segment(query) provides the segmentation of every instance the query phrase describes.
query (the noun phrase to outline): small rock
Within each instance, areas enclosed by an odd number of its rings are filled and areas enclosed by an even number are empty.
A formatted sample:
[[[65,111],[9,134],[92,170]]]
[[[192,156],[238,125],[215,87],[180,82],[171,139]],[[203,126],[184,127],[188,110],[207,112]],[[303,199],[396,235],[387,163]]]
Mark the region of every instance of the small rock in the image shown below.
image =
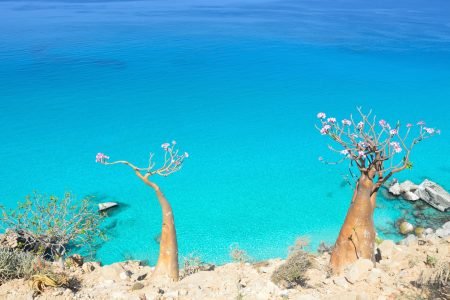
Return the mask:
[[[435,234],[439,237],[444,238],[448,236],[450,236],[450,229],[446,229],[440,228],[436,230]]]
[[[414,227],[411,223],[404,221],[400,224],[399,229],[399,230],[401,234],[406,235],[414,231]]]
[[[139,290],[143,288],[144,288],[144,284],[143,284],[139,282],[135,282],[137,283],[134,283],[131,289],[131,290],[136,291],[134,290]]]
[[[428,229],[425,229],[424,233],[427,235],[431,234],[435,231],[431,228],[426,228]]]
[[[442,227],[442,229],[445,229],[450,230],[450,221],[446,222]]]
[[[367,277],[367,282],[371,284],[376,284],[380,282],[381,281],[381,277],[383,272],[380,269],[374,268],[369,272],[369,274]]]
[[[401,241],[400,242],[401,246],[402,245],[410,246],[413,245],[417,243],[417,237],[411,234],[406,237],[406,238]]]
[[[391,240],[384,240],[378,247],[381,253],[381,259],[387,259],[392,258],[395,245],[395,243]]]
[[[350,266],[350,267],[346,273],[345,277],[349,282],[353,284],[357,282],[365,279],[368,274],[368,273],[373,267],[373,263],[371,260],[367,259],[358,259],[354,264]]]
[[[114,202],[107,202],[103,203],[99,203],[98,206],[98,210],[100,211],[104,211],[116,206],[118,206],[118,203]]]
[[[349,285],[347,281],[344,277],[337,277],[333,279],[334,284],[343,288],[346,289],[350,286]]]
[[[121,272],[119,275],[120,279],[125,280],[130,279],[130,278],[132,274],[130,271],[123,271],[125,272]]]
[[[422,227],[418,227],[416,228],[415,228],[414,232],[417,237],[419,237],[419,238],[424,236],[425,229]]]
[[[96,262],[87,262],[82,265],[82,268],[85,273],[89,273],[95,270],[96,269],[100,268],[100,263]]]

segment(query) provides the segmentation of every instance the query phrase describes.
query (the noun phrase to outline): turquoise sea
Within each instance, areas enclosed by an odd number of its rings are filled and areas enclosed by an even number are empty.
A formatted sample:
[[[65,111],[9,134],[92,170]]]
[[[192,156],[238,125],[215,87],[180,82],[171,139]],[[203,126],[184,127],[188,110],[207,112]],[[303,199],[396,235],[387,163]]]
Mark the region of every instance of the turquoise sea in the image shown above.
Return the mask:
[[[314,250],[320,241],[334,242],[344,218],[353,191],[343,181],[347,165],[330,166],[319,163],[318,156],[334,158],[327,148],[327,141],[314,128],[317,112],[322,111],[339,118],[347,117],[358,106],[375,111],[377,115],[393,123],[398,119],[405,123],[422,120],[442,130],[442,135],[419,145],[413,154],[414,169],[396,176],[401,180],[410,179],[418,183],[428,177],[450,190],[450,2],[443,0],[375,1],[337,0],[258,1],[254,0],[98,1],[71,0],[1,1],[0,7],[0,203],[12,207],[32,191],[60,195],[69,190],[80,198],[93,194],[96,202],[117,201],[122,206],[110,214],[105,223],[109,240],[98,249],[96,258],[106,263],[132,258],[156,262],[158,245],[154,240],[160,229],[160,211],[154,194],[125,166],[104,166],[94,163],[96,152],[103,152],[115,159],[126,159],[138,164],[145,164],[151,151],[161,154],[161,143],[175,139],[190,156],[182,171],[169,177],[155,179],[174,207],[181,257],[194,252],[207,261],[221,263],[229,260],[229,246],[236,242],[255,259],[285,256],[289,245],[299,236],[309,236]],[[381,194],[375,220],[378,228],[387,228],[403,213],[412,212],[413,206],[400,201],[383,199]]]

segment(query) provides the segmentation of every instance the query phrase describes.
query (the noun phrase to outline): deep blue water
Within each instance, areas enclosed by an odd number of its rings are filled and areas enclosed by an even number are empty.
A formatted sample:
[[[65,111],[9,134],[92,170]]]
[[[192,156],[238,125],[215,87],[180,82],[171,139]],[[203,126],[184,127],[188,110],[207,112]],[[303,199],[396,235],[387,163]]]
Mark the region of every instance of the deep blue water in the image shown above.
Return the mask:
[[[343,183],[347,165],[329,166],[319,163],[318,156],[333,157],[327,148],[327,142],[313,129],[319,110],[343,119],[361,105],[390,121],[416,122],[422,119],[442,130],[442,135],[419,145],[413,153],[414,170],[399,174],[398,178],[420,182],[425,176],[450,189],[449,124],[450,94],[450,3],[444,0],[410,1],[261,1],[250,0],[232,1],[48,1],[0,1],[0,186],[0,202],[11,207],[33,191],[60,195],[69,190],[79,196],[96,195],[96,201],[118,201],[122,205],[106,222],[110,239],[97,251],[97,258],[107,263],[130,258],[156,260],[158,245],[153,241],[160,229],[160,211],[153,193],[124,166],[103,166],[93,163],[96,152],[105,152],[114,159],[127,159],[138,164],[145,164],[150,150],[160,154],[160,143],[174,139],[190,156],[182,171],[167,178],[155,179],[174,206],[181,257],[195,251],[206,261],[221,262],[228,260],[229,245],[237,243],[256,259],[285,255],[287,247],[300,235],[310,236],[313,248],[322,240],[332,244],[344,218],[352,193]],[[401,209],[412,210],[412,205],[380,198],[375,222],[380,229],[401,216]]]

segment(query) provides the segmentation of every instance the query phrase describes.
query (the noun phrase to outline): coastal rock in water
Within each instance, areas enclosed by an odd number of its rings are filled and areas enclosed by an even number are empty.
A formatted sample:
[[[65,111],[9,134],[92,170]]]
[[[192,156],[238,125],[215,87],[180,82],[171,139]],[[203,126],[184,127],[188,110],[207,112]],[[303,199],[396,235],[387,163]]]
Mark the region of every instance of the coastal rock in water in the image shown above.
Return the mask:
[[[395,183],[389,187],[389,192],[394,195],[397,196],[401,195],[401,190],[400,185],[397,181],[397,183]]]
[[[399,229],[400,233],[404,235],[408,234],[414,231],[414,227],[411,223],[404,221],[400,224]]]
[[[413,192],[419,188],[419,186],[408,180],[405,181],[399,185],[400,189],[400,193],[402,193]]]
[[[402,194],[402,198],[409,201],[416,201],[420,199],[420,197],[418,195],[411,191],[408,191]]]
[[[99,211],[104,211],[113,207],[119,206],[118,205],[118,203],[112,202],[107,202],[103,203],[99,203],[98,206]]]
[[[437,209],[441,211],[447,211],[450,207],[450,195],[444,188],[433,182],[428,180],[424,180],[419,186],[415,193],[421,199]]]

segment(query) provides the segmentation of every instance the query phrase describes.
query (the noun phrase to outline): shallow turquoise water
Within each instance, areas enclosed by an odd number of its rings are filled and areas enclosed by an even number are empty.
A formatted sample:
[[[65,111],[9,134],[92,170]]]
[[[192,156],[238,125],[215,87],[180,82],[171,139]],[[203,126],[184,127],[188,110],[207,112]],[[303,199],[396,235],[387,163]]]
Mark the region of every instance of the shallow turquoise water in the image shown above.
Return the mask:
[[[319,110],[343,119],[357,106],[362,106],[391,121],[415,122],[422,119],[443,131],[442,135],[418,146],[413,155],[414,169],[400,174],[398,178],[420,181],[427,176],[450,190],[449,125],[450,92],[450,5],[444,1],[401,1],[394,4],[384,1],[364,5],[354,1],[260,1],[180,1],[169,4],[162,2],[103,1],[87,3],[83,1],[32,1],[0,2],[0,159],[0,197],[2,203],[12,207],[32,191],[62,195],[64,191],[73,191],[77,196],[96,195],[96,201],[118,201],[122,205],[106,222],[110,240],[97,250],[97,258],[108,263],[131,257],[155,262],[158,245],[153,241],[160,228],[160,212],[154,195],[124,166],[105,167],[94,163],[94,155],[101,150],[112,157],[145,164],[150,151],[159,151],[161,142],[174,140],[191,155],[183,170],[168,178],[156,179],[174,206],[181,256],[196,252],[206,260],[219,263],[228,260],[229,245],[237,243],[256,259],[285,255],[287,247],[300,235],[311,236],[313,248],[322,240],[332,244],[344,218],[352,191],[342,183],[347,166],[326,166],[318,162],[318,156],[331,157],[324,140],[314,129],[315,115]],[[412,206],[380,198],[375,222],[381,229],[401,215],[400,208],[410,210]]]

